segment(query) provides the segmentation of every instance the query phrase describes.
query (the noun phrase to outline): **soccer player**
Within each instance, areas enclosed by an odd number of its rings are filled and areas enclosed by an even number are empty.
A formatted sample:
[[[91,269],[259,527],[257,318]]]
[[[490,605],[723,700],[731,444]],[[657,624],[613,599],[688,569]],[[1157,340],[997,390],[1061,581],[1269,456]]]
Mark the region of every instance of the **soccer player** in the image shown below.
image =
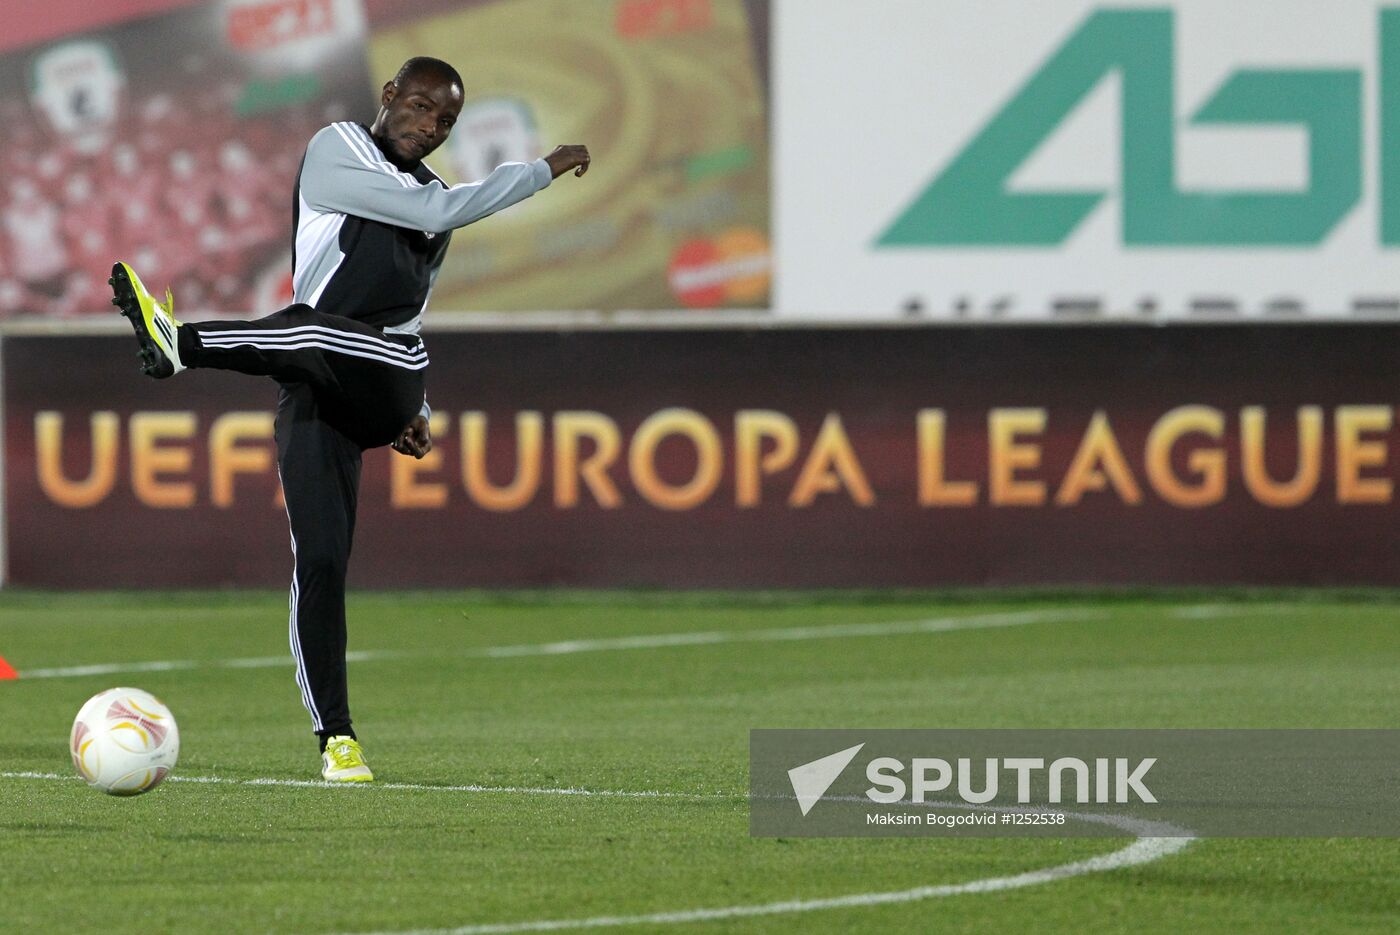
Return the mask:
[[[355,520],[362,451],[389,444],[399,453],[422,459],[432,448],[424,379],[429,360],[418,331],[452,232],[531,196],[569,170],[582,177],[591,159],[585,145],[560,146],[542,160],[500,165],[483,181],[448,186],[421,161],[447,139],[463,104],[463,84],[455,68],[435,58],[411,58],[382,90],[379,113],[371,127],[344,121],[321,129],[308,145],[295,187],[293,277],[295,304],[261,320],[179,324],[168,289],[163,304],[149,293],[131,266],[121,261],[112,268],[113,302],[134,326],[146,375],[163,380],[187,369],[212,368],[274,378],[281,386],[275,425],[279,469],[290,524],[294,565],[288,626],[297,682],[322,748],[322,775],[327,781],[362,782],[374,779],[352,727],[346,684],[345,582]]]

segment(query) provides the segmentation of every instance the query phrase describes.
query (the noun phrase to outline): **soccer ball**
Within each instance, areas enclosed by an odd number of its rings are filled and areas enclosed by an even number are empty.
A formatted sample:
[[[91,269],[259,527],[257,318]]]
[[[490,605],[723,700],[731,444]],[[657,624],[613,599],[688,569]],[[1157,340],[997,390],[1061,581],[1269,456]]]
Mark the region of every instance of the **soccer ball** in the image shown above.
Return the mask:
[[[179,732],[172,713],[164,704],[147,692],[132,688],[113,688],[95,695],[84,704],[74,721],[70,741],[70,749],[75,769],[89,785],[111,795],[134,796],[156,788],[176,765],[179,749]]]

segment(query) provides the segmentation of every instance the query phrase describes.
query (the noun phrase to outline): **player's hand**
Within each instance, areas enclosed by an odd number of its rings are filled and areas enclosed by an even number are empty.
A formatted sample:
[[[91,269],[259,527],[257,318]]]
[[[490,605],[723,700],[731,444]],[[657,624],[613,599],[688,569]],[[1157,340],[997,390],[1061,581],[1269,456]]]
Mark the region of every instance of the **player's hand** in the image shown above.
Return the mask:
[[[551,170],[553,178],[557,178],[571,169],[575,170],[576,177],[581,177],[587,172],[592,160],[587,147],[583,145],[560,145],[549,155],[544,157]]]
[[[433,447],[428,420],[422,414],[413,418],[392,444],[393,449],[402,454],[411,455],[417,459],[422,459]]]

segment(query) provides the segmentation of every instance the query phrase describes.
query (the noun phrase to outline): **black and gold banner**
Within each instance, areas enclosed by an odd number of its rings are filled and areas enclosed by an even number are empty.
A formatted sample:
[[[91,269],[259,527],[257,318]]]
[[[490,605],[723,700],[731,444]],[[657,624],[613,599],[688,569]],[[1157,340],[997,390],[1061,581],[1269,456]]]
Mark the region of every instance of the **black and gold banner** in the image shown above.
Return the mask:
[[[430,333],[436,450],[421,463],[383,450],[367,455],[351,579],[359,586],[467,586],[855,587],[1098,583],[1398,584],[1400,580],[1393,511],[1397,444],[1394,374],[1400,371],[1400,328],[1360,326],[844,329]],[[156,384],[137,375],[130,339],[12,337],[3,341],[9,581],[25,586],[127,586],[148,581],[152,561],[167,569],[166,585],[280,585],[291,566],[271,444],[273,383],[199,370]]]

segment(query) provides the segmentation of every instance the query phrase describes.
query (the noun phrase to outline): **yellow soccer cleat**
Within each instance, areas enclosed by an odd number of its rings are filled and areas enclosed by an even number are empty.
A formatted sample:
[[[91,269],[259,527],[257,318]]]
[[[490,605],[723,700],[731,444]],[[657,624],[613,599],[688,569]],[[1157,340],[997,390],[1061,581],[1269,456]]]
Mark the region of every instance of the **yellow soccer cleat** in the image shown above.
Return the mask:
[[[328,738],[323,756],[323,778],[330,782],[372,782],[374,777],[366,762],[362,748],[356,740],[348,736],[333,736]]]
[[[123,261],[114,265],[109,284],[113,287],[114,297],[112,301],[131,322],[141,347],[142,371],[148,375],[158,379],[167,378],[186,369],[179,357],[177,329],[180,325],[173,315],[173,297],[167,289],[165,303],[160,303],[147,290],[133,269]]]

